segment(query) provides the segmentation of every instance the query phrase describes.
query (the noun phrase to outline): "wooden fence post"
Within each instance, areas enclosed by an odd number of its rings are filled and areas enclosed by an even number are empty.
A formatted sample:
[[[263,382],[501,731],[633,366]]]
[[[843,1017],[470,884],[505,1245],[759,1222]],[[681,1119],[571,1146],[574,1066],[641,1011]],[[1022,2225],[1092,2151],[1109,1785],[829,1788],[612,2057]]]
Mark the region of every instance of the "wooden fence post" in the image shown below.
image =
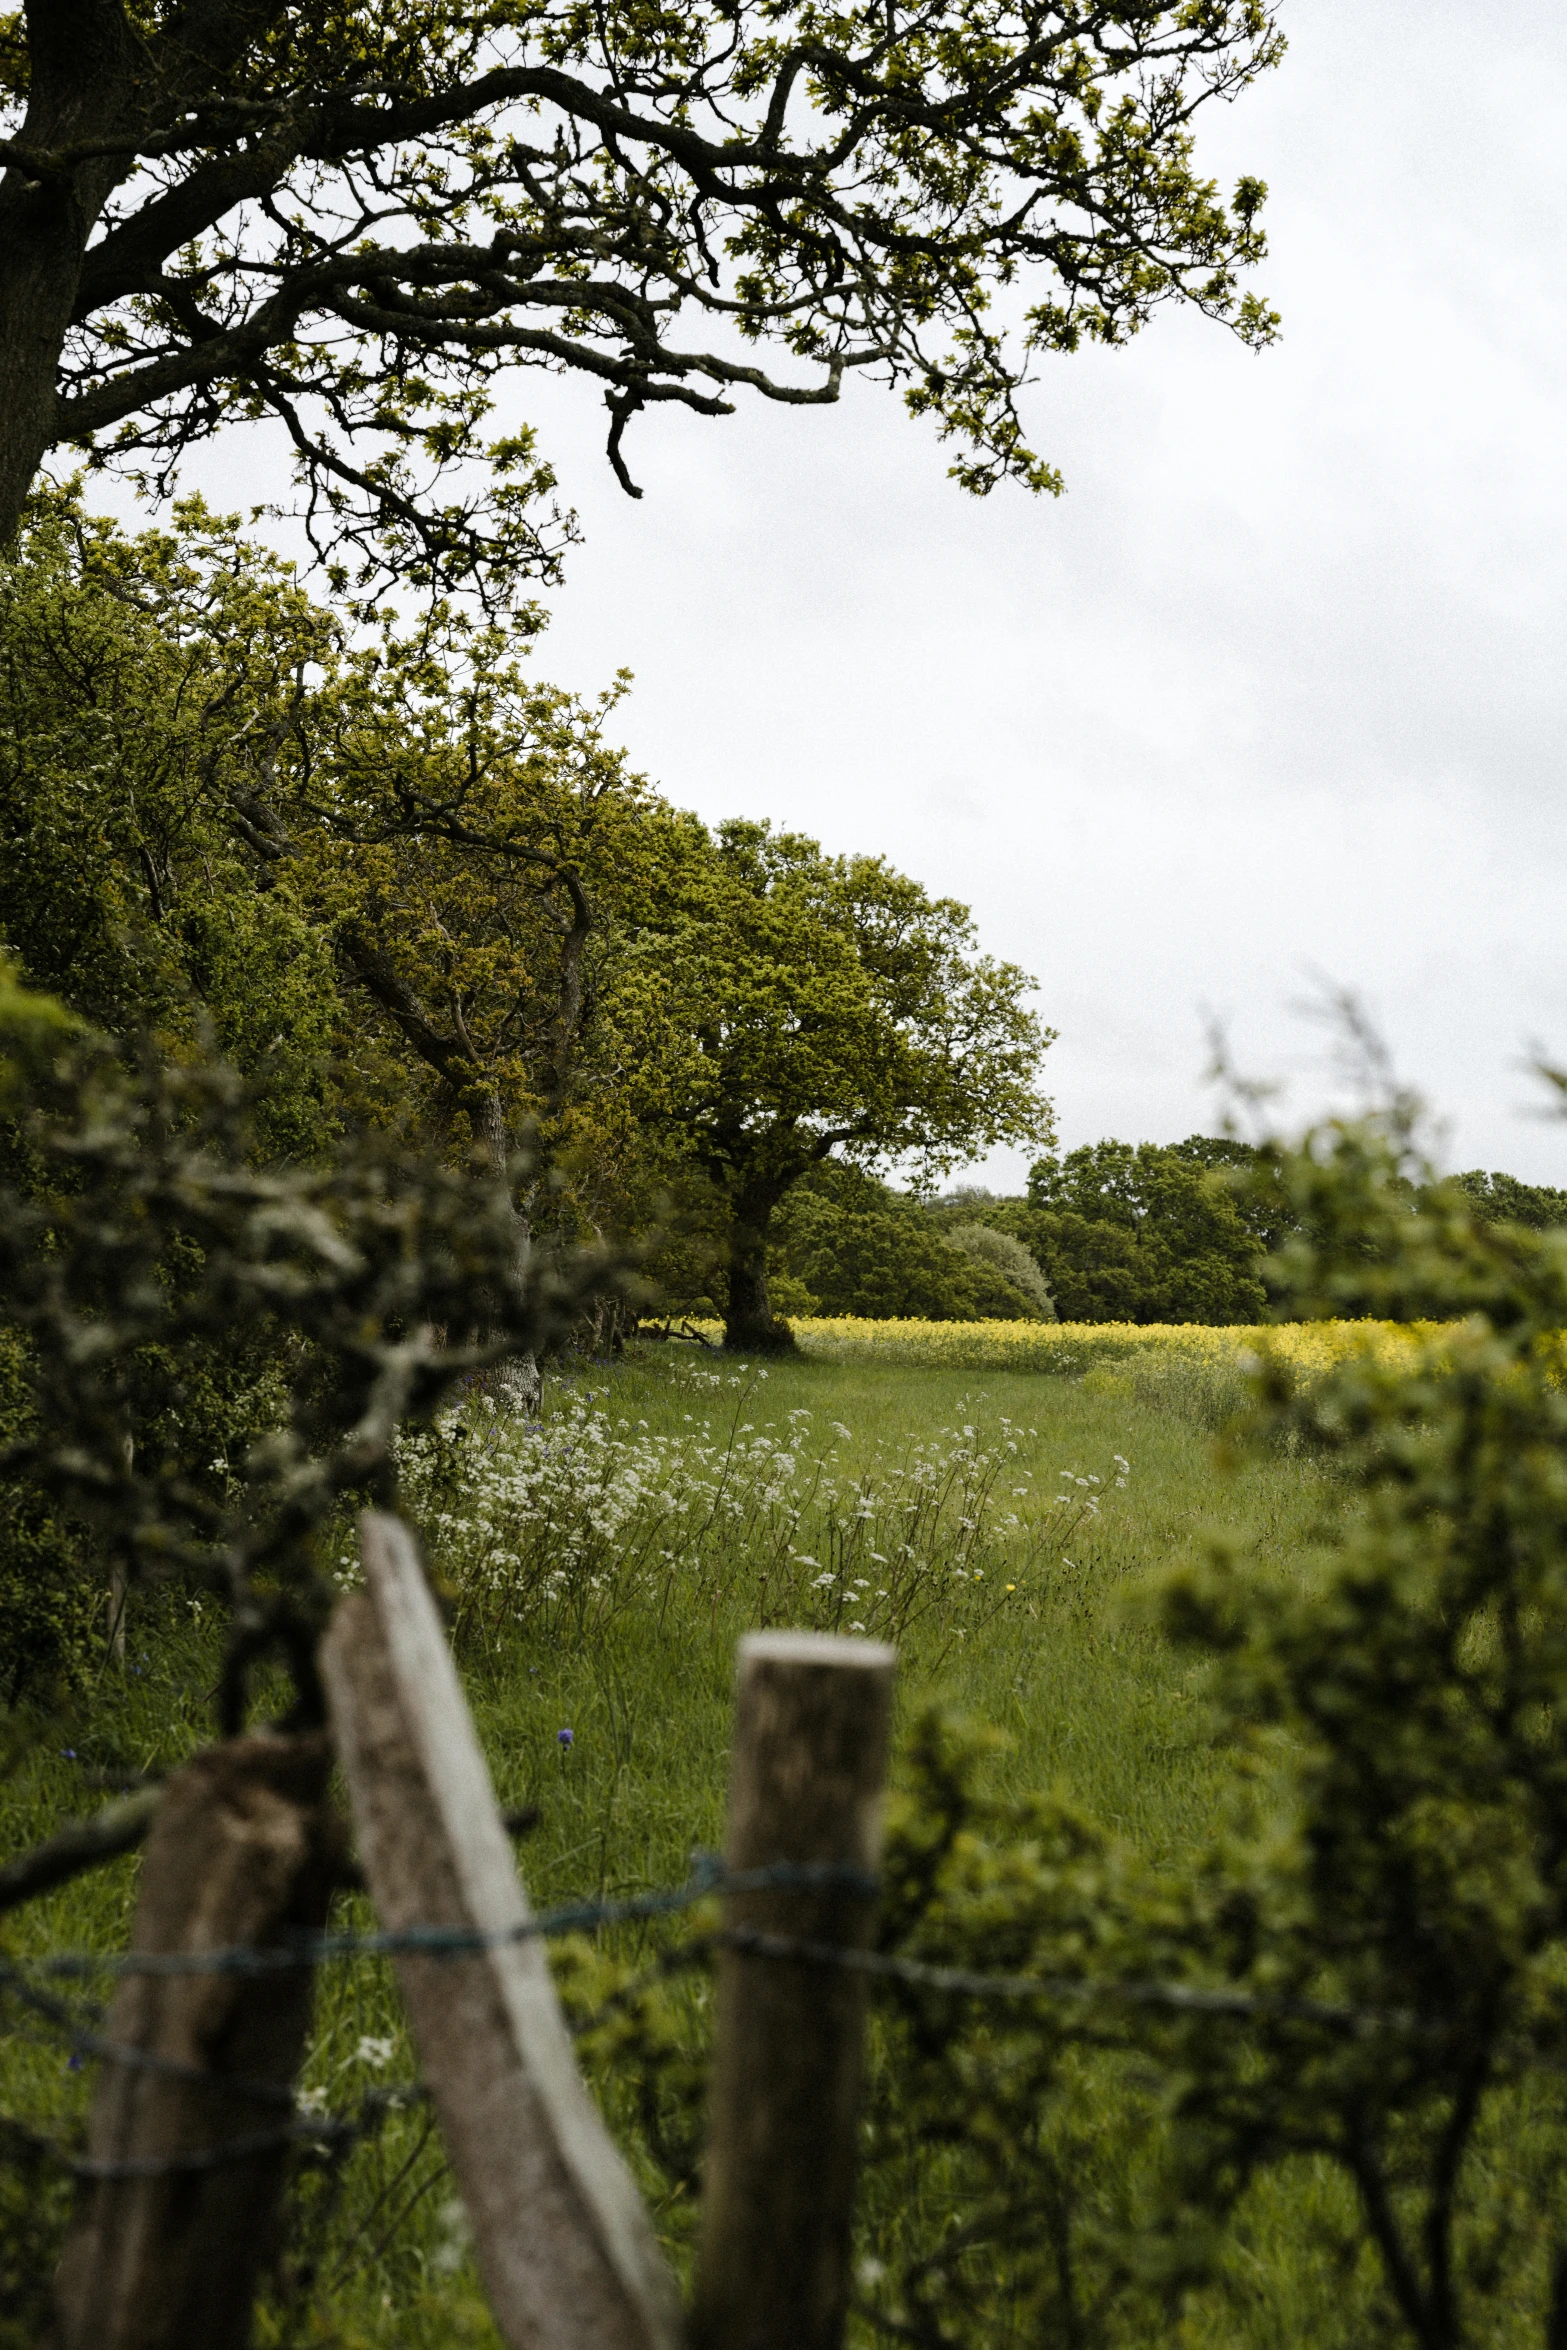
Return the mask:
[[[826,1964],[729,1948],[719,1962],[718,2031],[692,2329],[696,2350],[838,2350],[848,2305],[850,2243],[864,2028],[865,1978]],[[733,1873],[780,1864],[831,1864],[868,1873],[876,1866],[891,1706],[894,1651],[874,1643],[804,1633],[762,1633],[741,1641],[726,1864]],[[849,1885],[733,1894],[726,1901],[726,1926],[810,1942],[865,1947],[875,1901]]]
[[[109,2007],[101,2036],[147,2061],[104,2059],[91,2116],[87,2158],[99,2174],[85,2177],[55,2287],[62,2350],[242,2350],[249,2343],[256,2272],[270,2248],[293,2114],[293,2093],[311,2008],[311,1970],[300,1968],[259,1975],[124,1976]],[[198,1755],[167,1780],[146,1843],[132,1944],[136,1952],[172,1954],[268,1943],[324,1925],[342,1842],[325,1800],[331,1746],[319,1734],[239,1738]]]
[[[399,1956],[396,1969],[430,2093],[474,2235],[475,2253],[496,2324],[512,2350],[676,2350],[681,2331],[678,2296],[636,2188],[583,2086],[540,1941],[518,1937],[460,1958]],[[367,1589],[339,1604],[322,1650],[322,1667],[367,1883],[384,1927],[471,1927],[506,1937],[531,1915],[448,1647],[410,1534],[394,1516],[369,1512],[361,1522]]]

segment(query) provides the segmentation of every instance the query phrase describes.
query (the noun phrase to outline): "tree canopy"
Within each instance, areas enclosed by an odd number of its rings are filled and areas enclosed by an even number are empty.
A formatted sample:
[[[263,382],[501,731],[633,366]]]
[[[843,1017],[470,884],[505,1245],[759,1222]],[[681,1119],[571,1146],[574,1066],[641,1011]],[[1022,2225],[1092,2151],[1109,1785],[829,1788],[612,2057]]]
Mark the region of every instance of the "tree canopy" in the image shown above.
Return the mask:
[[[1505,1222],[1540,1231],[1567,1225],[1567,1192],[1557,1187],[1528,1184],[1508,1174],[1496,1171],[1468,1170],[1451,1179],[1464,1191],[1473,1213],[1484,1223]]]
[[[254,1121],[261,1146],[282,1156],[310,1153],[332,1124],[322,1091],[325,1062],[342,1044],[330,941],[287,885],[261,888],[232,801],[252,785],[257,762],[274,768],[297,716],[301,670],[332,655],[333,633],[280,567],[194,515],[175,533],[147,532],[134,539],[85,515],[73,497],[38,498],[17,549],[0,566],[0,936],[36,986],[62,994],[88,1022],[126,1040],[141,1034],[177,1058],[190,1052],[202,1021],[236,1069],[258,1087]]]
[[[635,897],[647,858],[639,839],[673,816],[603,737],[604,711],[542,684],[496,642],[432,627],[353,640],[297,587],[290,568],[194,500],[176,507],[175,529],[130,535],[86,516],[71,493],[36,497],[12,560],[0,564],[0,783],[0,930],[31,975],[111,1034],[151,1033],[165,1049],[182,1050],[205,1017],[220,1047],[263,1091],[262,1137],[279,1149],[308,1150],[323,1120],[398,1124],[431,1137],[457,1129],[502,1158],[530,1120],[567,1126],[613,918]]]
[[[1283,49],[1266,0],[874,0],[829,11],[812,0],[707,0],[673,11],[639,0],[393,1],[319,9],[284,0],[33,0],[0,24],[0,538],[8,538],[42,458],[62,444],[135,468],[164,488],[185,451],[234,420],[275,419],[295,452],[311,536],[365,586],[388,571],[502,597],[556,567],[570,519],[540,504],[554,484],[526,428],[484,434],[498,377],[521,362],[596,383],[609,409],[609,461],[633,495],[621,434],[636,411],[664,402],[719,416],[742,390],[793,404],[833,403],[854,370],[896,386],[958,446],[953,471],[973,491],[1009,476],[1052,490],[1058,477],[1026,444],[1015,397],[1036,355],[1126,340],[1167,300],[1188,303],[1258,344],[1275,322],[1240,277],[1261,256],[1261,182],[1243,177],[1228,199],[1196,169],[1193,116],[1240,93]]]
[[[552,1165],[519,1199],[526,1220],[579,1236],[649,1237],[671,1203],[698,1201],[708,1255],[726,1267],[735,1332],[754,1344],[778,1336],[764,1298],[769,1220],[794,1181],[829,1160],[866,1166],[910,1158],[933,1174],[996,1140],[1048,1137],[1036,1066],[1047,1037],[1025,1006],[1026,975],[977,953],[967,912],[873,858],[829,858],[812,842],[742,822],[711,832],[632,774],[604,734],[605,713],[537,682],[498,638],[450,637],[437,619],[354,637],[302,593],[289,568],[193,501],[176,510],[177,529],[129,535],[86,516],[72,493],[41,493],[0,579],[7,656],[0,668],[0,933],[33,983],[55,989],[135,1056],[139,1039],[189,1058],[207,1027],[257,1088],[254,1132],[261,1157],[310,1157],[338,1133],[386,1125],[451,1157],[477,1147],[493,1171],[535,1136]],[[1032,1310],[1005,1278],[932,1241],[944,1279],[980,1312]]]

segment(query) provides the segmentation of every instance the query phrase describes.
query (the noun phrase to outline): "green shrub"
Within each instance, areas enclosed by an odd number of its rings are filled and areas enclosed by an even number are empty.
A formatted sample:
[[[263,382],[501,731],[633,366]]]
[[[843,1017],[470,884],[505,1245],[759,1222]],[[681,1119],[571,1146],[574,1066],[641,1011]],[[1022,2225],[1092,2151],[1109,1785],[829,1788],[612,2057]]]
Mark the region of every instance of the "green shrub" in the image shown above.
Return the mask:
[[[851,1208],[817,1194],[802,1193],[785,1203],[776,1220],[781,1227],[777,1249],[780,1273],[801,1285],[821,1313],[962,1320],[979,1318],[979,1283],[969,1264],[911,1214]]]
[[[104,1637],[105,1582],[88,1571],[79,1534],[73,1535],[32,1481],[14,1475],[0,1484],[0,1705],[11,1708],[25,1701],[59,1706],[81,1688]],[[34,1423],[24,1347],[17,1334],[0,1327],[0,1448],[27,1435]]]
[[[991,1310],[1006,1318],[1017,1318],[1017,1306],[1007,1295],[1014,1292],[1032,1311],[1032,1319],[1056,1320],[1055,1303],[1040,1267],[1025,1245],[1013,1235],[978,1221],[946,1228],[943,1236],[947,1244],[969,1258],[982,1275],[987,1272],[1000,1280],[999,1305]]]
[[[258,1168],[246,1091],[229,1068],[205,1056],[174,1066],[151,1055],[127,1071],[114,1047],[16,983],[0,961],[0,1475],[9,1499],[0,1518],[0,1595],[7,1607],[1,1655],[18,1655],[17,1680],[70,1674],[80,1638],[115,1570],[126,1588],[173,1582],[214,1593],[230,1612],[232,1639],[220,1696],[224,1728],[243,1720],[249,1668],[271,1652],[286,1660],[307,1713],[320,1709],[314,1642],[337,1587],[318,1567],[317,1538],[350,1497],[395,1498],[397,1427],[429,1421],[458,1380],[568,1333],[608,1271],[588,1252],[524,1250],[508,1173],[403,1156],[379,1140],[342,1148],[314,1169]]]
[[[72,1537],[36,1492],[15,1486],[0,1497],[0,1706],[14,1707],[25,1702],[58,1710],[82,1692],[104,1644],[107,1628],[107,1589],[101,1577],[92,1575],[79,1537]]]
[[[769,1278],[776,1307],[791,1313],[929,1320],[1049,1319],[1053,1314],[1048,1288],[1027,1249],[1006,1235],[973,1222],[950,1228],[926,1213],[920,1202],[851,1170],[825,1169],[795,1189],[777,1213]]]

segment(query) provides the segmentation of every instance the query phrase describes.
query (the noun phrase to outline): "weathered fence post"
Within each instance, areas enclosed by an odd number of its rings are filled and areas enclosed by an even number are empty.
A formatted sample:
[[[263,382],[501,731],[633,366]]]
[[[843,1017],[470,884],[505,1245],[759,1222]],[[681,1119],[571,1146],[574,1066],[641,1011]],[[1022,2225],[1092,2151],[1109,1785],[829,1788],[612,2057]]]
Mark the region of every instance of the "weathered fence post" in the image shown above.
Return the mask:
[[[819,1961],[770,1956],[731,1945],[720,1961],[717,2044],[692,2330],[696,2350],[837,2350],[846,2317],[865,2004],[864,1977]],[[876,1644],[805,1633],[762,1633],[741,1641],[726,1866],[743,1873],[780,1864],[826,1864],[867,1874],[876,1866],[891,1706],[894,1651]],[[847,1883],[806,1890],[777,1888],[728,1896],[727,1927],[817,1944],[866,1946],[875,1909],[872,1896]]]
[[[531,1915],[442,1628],[410,1534],[394,1516],[369,1512],[361,1522],[367,1590],[340,1603],[322,1650],[322,1665],[367,1883],[384,1927],[470,1927],[498,1937],[492,1946],[462,1957],[399,1956],[397,1974],[451,2163],[473,2231],[475,2253],[497,2327],[512,2350],[675,2350],[681,2331],[678,2296],[637,2191],[582,2082],[540,1942],[509,1938]]]
[[[311,2001],[311,1971],[299,1968],[263,1974],[127,1975],[112,2000],[101,2036],[129,2054],[104,2060],[92,2111],[84,2182],[57,2280],[60,2343],[67,2350],[239,2350],[249,2343],[257,2269],[270,2248]],[[132,1944],[136,1953],[161,1954],[270,1943],[324,1924],[342,1842],[324,1798],[331,1751],[325,1735],[243,1737],[199,1755],[168,1779],[147,1839]]]

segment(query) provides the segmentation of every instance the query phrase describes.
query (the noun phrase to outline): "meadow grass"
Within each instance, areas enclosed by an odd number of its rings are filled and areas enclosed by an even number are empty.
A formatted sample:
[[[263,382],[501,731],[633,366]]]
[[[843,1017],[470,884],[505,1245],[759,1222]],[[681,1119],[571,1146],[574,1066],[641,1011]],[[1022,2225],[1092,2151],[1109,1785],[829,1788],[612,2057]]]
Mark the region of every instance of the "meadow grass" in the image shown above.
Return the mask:
[[[502,1802],[539,1808],[521,1860],[535,1902],[633,1891],[684,1879],[693,1850],[721,1844],[735,1639],[761,1616],[793,1621],[841,1604],[857,1528],[921,1491],[923,1555],[908,1570],[922,1601],[900,1641],[899,1726],[935,1699],[1007,1734],[995,1771],[1006,1790],[1060,1788],[1163,1865],[1176,1865],[1213,1827],[1226,1767],[1207,1742],[1195,1679],[1137,1604],[1141,1586],[1221,1526],[1279,1565],[1302,1559],[1325,1487],[1311,1462],[1270,1456],[1227,1466],[1182,1398],[1034,1371],[838,1360],[814,1352],[759,1368],[666,1347],[553,1384],[540,1431],[486,1424],[437,1471],[416,1457],[410,1477],[440,1574],[517,1600],[475,1621],[463,1655],[470,1697]],[[294,2286],[263,2313],[262,2343],[443,2345],[494,2340],[464,2252],[461,2218],[426,2115],[399,2113],[333,2184],[307,2179],[294,2212]],[[216,1628],[165,1599],[133,1621],[127,1672],[108,1672],[77,1720],[15,1762],[5,1793],[5,1848],[20,1850],[93,1803],[92,1775],[168,1767],[209,1737]],[[364,1961],[325,1971],[305,2090],[333,2110],[416,2070],[386,1967]],[[137,1863],[101,1870],[5,1921],[8,1954],[124,1945]],[[12,2038],[0,2056],[0,2108],[65,2137],[81,2125],[90,2079],[46,2033]],[[964,1502],[991,1456],[1002,1462],[974,1536],[958,1530]],[[64,2206],[38,2174],[28,2192],[45,2238]],[[818,1564],[824,1531],[851,1544],[836,1585]],[[671,1930],[639,1927],[613,1938],[623,1955],[651,1951]],[[577,1571],[531,1569],[576,1544]],[[958,1498],[944,1516],[930,1497],[943,1475]],[[371,1922],[363,1901],[344,1901],[338,1923]]]
[[[1036,1592],[958,1644],[945,1639],[946,1617],[917,1627],[901,1646],[899,1717],[938,1698],[1008,1734],[1002,1777],[1017,1788],[1058,1785],[1159,1857],[1173,1856],[1211,1824],[1219,1767],[1191,1725],[1193,1674],[1128,1602],[1146,1577],[1178,1561],[1209,1527],[1223,1526],[1278,1563],[1298,1553],[1323,1493],[1311,1466],[1277,1458],[1222,1465],[1203,1430],[1132,1395],[1092,1393],[1076,1381],[1039,1375],[921,1368],[881,1371],[807,1358],[768,1365],[765,1386],[741,1369],[654,1358],[588,1376],[611,1418],[680,1440],[693,1408],[721,1438],[736,1396],[746,1397],[746,1421],[785,1427],[792,1411],[813,1415],[803,1452],[830,1451],[849,1480],[952,1430],[992,1435],[1009,1422],[1035,1492],[1018,1506],[1026,1529],[1046,1515],[1063,1468],[1103,1479],[1104,1502]],[[757,1616],[742,1563],[719,1587],[678,1594],[660,1633],[653,1608],[633,1607],[581,1642],[527,1638],[469,1667],[470,1691],[506,1800],[541,1803],[545,1817],[529,1848],[529,1874],[549,1896],[592,1882],[581,1870],[590,1852],[615,1850],[638,1883],[679,1874],[693,1846],[719,1840],[735,1639]],[[1125,1488],[1113,1489],[1115,1455],[1131,1463]],[[555,1743],[562,1726],[574,1731],[569,1755]]]

